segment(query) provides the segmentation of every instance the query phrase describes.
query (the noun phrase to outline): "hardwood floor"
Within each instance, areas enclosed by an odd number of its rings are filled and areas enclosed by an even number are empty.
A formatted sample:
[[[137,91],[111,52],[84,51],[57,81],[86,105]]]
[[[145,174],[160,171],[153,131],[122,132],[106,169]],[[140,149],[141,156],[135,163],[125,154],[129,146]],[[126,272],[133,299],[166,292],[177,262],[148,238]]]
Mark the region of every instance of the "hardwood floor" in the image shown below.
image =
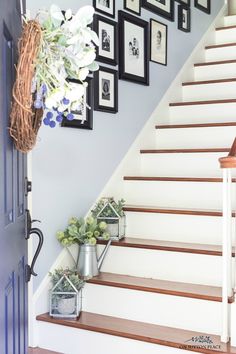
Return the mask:
[[[29,348],[28,350],[28,354],[62,354],[64,353],[60,353],[48,350],[43,349],[36,347],[38,348]]]

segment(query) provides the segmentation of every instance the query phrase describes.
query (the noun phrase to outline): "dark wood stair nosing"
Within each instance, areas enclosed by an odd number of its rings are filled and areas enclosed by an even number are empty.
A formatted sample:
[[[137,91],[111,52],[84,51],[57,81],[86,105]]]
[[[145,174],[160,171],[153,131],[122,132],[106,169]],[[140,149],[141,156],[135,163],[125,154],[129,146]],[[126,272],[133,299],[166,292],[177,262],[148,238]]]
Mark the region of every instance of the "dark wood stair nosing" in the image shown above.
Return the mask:
[[[236,46],[236,42],[231,43],[217,44],[206,46],[205,45],[205,49],[208,50],[222,48],[231,47]]]
[[[135,176],[124,176],[123,179],[125,181],[147,181],[153,182],[151,181],[158,182],[188,182],[207,183],[221,183],[223,182],[223,178],[211,177],[163,177]],[[236,182],[236,178],[232,178],[232,182],[234,183]]]
[[[216,127],[225,127],[236,126],[236,122],[227,122],[223,123],[223,122],[221,123],[206,123],[188,124],[181,124],[161,125],[157,125],[156,124],[155,129],[178,129],[193,128],[197,128]]]
[[[173,154],[180,153],[222,153],[228,153],[230,150],[230,148],[206,148],[198,149],[195,148],[191,149],[141,149],[140,152],[142,154],[168,154],[175,153]]]
[[[227,30],[232,29],[236,29],[236,25],[229,25],[231,26],[218,27],[214,30],[218,31]]]
[[[183,81],[182,86],[186,87],[184,86],[204,85],[213,84],[225,83],[236,82],[236,78],[227,78],[229,79],[224,79],[208,80],[193,81],[189,82],[184,82]]]
[[[231,64],[236,64],[236,59],[230,59],[232,60],[227,60],[215,61],[203,62],[199,63],[195,63],[194,66],[195,67],[205,66],[218,65],[222,65],[226,64],[224,65]]]
[[[181,328],[175,328],[130,320],[109,316],[85,312],[82,312],[79,319],[73,321],[71,320],[51,318],[48,313],[37,316],[37,320],[54,324],[59,325],[106,334],[145,342],[160,345],[207,354],[217,354],[217,352],[223,354],[236,354],[236,348],[229,345],[231,344],[225,344],[220,341],[220,336],[193,331],[180,329]],[[213,342],[215,346],[219,346],[219,349],[212,349],[205,346],[200,346],[195,343],[188,343],[191,338],[200,338],[203,336],[209,337]]]
[[[222,302],[221,289],[220,287],[212,286],[207,286],[199,284],[193,284],[173,281],[152,279],[140,277],[118,274],[110,273],[106,273],[102,272],[97,276],[87,281],[90,285],[91,284],[106,286],[127,289],[138,291],[148,292],[166,295],[182,297],[218,302]],[[228,303],[230,304],[234,302],[234,296],[228,297]]]
[[[233,99],[225,99],[209,100],[193,101],[189,101],[175,102],[169,103],[169,107],[173,107],[190,106],[202,105],[225,104],[229,104],[236,103],[236,99],[235,98]]]
[[[174,209],[158,207],[138,206],[126,206],[122,209],[127,212],[146,213],[168,214],[179,215],[184,215],[203,216],[218,217],[222,217],[222,211],[214,210],[208,210],[188,209]],[[233,211],[232,213],[232,217],[235,217],[235,213]]]
[[[132,237],[125,237],[124,239],[117,241],[112,241],[111,245],[115,247],[125,247],[132,248],[145,249],[159,251],[175,252],[184,253],[188,253],[201,255],[214,256],[222,257],[222,246],[217,245],[201,244],[186,243],[174,241],[155,240],[149,239],[144,239]],[[99,244],[105,245],[107,241],[99,240],[98,243]],[[235,252],[236,251],[232,250],[232,257],[235,257]]]

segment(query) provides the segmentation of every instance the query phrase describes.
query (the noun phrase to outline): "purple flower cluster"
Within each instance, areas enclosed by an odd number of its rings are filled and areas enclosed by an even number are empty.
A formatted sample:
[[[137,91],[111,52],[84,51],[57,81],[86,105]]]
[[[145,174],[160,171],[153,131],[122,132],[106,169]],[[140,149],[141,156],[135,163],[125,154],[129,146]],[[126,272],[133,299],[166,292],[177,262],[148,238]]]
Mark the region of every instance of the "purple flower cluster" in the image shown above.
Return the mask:
[[[46,84],[42,84],[40,88],[37,92],[36,94],[36,98],[34,102],[34,106],[36,109],[40,109],[42,108],[44,109],[45,107],[43,99],[47,91],[47,87]]]
[[[56,122],[60,124],[63,120],[63,115],[70,121],[74,119],[74,115],[71,113],[65,112],[65,111],[64,107],[70,104],[70,100],[65,97],[61,100],[61,107],[55,108],[53,108],[54,113],[50,111],[46,113],[46,115],[43,120],[43,123],[47,126],[53,128],[56,126]],[[36,93],[36,98],[34,102],[34,107],[37,109],[46,109],[46,107],[44,103],[44,99],[47,92],[47,88],[46,84],[42,84],[40,88]]]

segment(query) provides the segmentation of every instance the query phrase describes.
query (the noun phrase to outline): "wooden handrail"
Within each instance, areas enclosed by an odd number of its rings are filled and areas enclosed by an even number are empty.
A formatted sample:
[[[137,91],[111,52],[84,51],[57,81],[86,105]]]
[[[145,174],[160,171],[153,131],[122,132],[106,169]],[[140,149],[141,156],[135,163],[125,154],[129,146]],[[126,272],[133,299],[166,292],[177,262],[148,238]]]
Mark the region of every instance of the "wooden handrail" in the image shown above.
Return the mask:
[[[219,159],[221,169],[222,168],[236,168],[236,138],[235,138],[229,153],[228,156],[224,157]]]

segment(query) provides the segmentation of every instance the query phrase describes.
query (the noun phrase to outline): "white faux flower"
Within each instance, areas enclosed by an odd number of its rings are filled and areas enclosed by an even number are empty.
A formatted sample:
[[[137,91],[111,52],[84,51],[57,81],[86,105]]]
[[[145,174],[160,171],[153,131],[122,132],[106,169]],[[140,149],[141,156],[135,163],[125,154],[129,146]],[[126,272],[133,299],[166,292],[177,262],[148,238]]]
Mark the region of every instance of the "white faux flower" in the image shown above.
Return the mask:
[[[72,102],[79,101],[84,94],[84,86],[81,84],[73,83],[71,82],[70,81],[68,91],[67,89],[64,96]]]
[[[65,18],[68,20],[70,20],[72,16],[72,11],[73,10],[69,9],[67,10],[66,10],[65,14]]]
[[[57,107],[60,102],[64,97],[65,96],[65,92],[64,87],[59,87],[53,91],[46,97],[45,104],[48,109],[52,109],[53,107]]]
[[[86,67],[85,67],[80,70],[79,71],[78,78],[80,81],[84,81],[88,75],[89,73],[89,69]]]
[[[78,64],[81,68],[82,67],[88,66],[95,60],[96,56],[94,49],[91,48],[91,49],[84,53],[83,52],[83,56],[82,58],[78,58]]]
[[[76,20],[77,21],[86,22],[86,25],[84,27],[92,23],[93,19],[93,18],[95,11],[93,7],[89,5],[83,7],[78,10],[74,17]]]

